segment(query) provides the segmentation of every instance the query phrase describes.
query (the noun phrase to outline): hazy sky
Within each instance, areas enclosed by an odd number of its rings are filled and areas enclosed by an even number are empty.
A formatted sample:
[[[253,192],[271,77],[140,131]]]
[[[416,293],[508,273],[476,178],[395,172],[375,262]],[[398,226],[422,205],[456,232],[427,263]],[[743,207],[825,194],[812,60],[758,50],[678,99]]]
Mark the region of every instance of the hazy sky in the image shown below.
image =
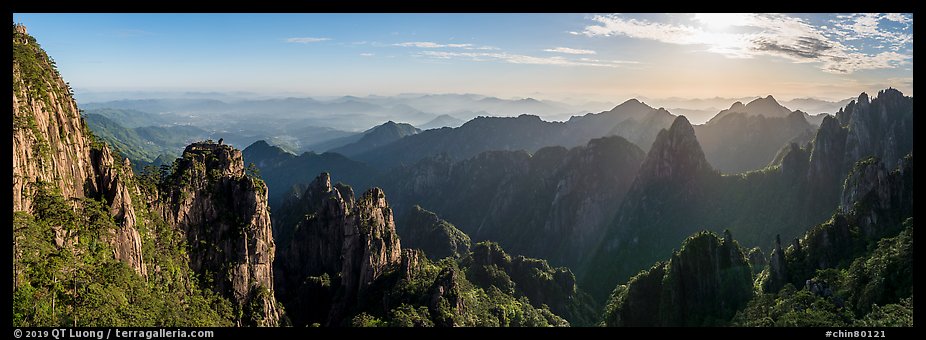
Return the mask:
[[[249,91],[267,94],[282,93],[316,96],[415,93],[474,93],[504,97],[529,96],[552,99],[618,100],[633,96],[660,97],[725,97],[774,95],[779,98],[810,97],[838,100],[891,86],[913,96],[913,22],[911,14],[403,14],[14,14],[14,22],[21,22],[55,60],[62,74],[78,91],[149,90],[164,91]]]

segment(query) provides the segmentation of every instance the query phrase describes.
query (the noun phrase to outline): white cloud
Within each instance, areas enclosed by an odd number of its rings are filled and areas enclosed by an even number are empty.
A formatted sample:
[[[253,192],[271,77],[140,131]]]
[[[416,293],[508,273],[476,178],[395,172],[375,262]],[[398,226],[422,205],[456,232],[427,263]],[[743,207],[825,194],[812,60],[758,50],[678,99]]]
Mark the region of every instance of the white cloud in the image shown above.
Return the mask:
[[[431,48],[437,48],[446,47],[446,45],[439,44],[432,42],[404,42],[402,43],[393,44],[396,46],[405,47]]]
[[[912,17],[909,16],[904,14],[898,13],[888,13],[884,15],[884,19],[900,23],[912,23]]]
[[[417,55],[439,59],[460,59],[472,61],[498,61],[516,64],[547,65],[572,66],[616,67],[619,67],[625,64],[637,64],[633,61],[609,60],[601,60],[584,58],[576,59],[569,59],[561,56],[547,57],[540,57],[502,52],[460,52],[438,51],[422,51]]]
[[[595,54],[597,53],[594,50],[576,49],[565,47],[557,47],[550,49],[546,49],[543,51],[549,52],[560,53],[580,55]]]
[[[886,44],[886,47],[894,51],[899,50],[909,43],[912,43],[913,38],[912,33],[908,34],[901,31],[893,30],[889,30],[880,26],[883,20],[905,24],[904,29],[908,28],[912,22],[912,19],[903,14],[895,13],[885,14],[865,13],[847,16],[834,21],[834,27],[829,29],[828,32],[835,35],[844,40],[851,41],[866,39],[870,39],[877,42]]]
[[[798,63],[817,62],[822,70],[833,73],[851,73],[858,70],[888,68],[907,63],[913,56],[898,53],[900,47],[912,42],[912,35],[889,31],[879,27],[879,20],[884,19],[899,22],[909,19],[905,16],[868,14],[838,16],[833,28],[816,27],[799,18],[775,14],[700,14],[692,17],[692,22],[701,23],[697,26],[661,23],[646,20],[628,19],[618,15],[599,15],[592,18],[597,24],[587,26],[582,33],[587,36],[623,36],[639,39],[653,40],[669,44],[705,46],[707,51],[735,58],[750,58],[762,55],[782,57]],[[887,44],[892,51],[873,53],[858,52],[858,48],[844,42],[860,39],[873,39]],[[731,27],[749,28],[748,32],[727,30]]]
[[[467,50],[497,50],[498,48],[487,46],[475,46],[471,44],[443,44],[432,42],[423,42],[420,41],[416,42],[405,42],[393,44],[393,46],[407,47],[426,48],[430,49],[445,48],[455,48]]]
[[[330,38],[308,37],[291,37],[293,38],[288,38],[287,37],[286,42],[291,43],[304,43],[302,44],[310,43],[326,41],[332,40]]]
[[[361,53],[358,55],[365,57],[372,57],[376,55],[373,53]]]

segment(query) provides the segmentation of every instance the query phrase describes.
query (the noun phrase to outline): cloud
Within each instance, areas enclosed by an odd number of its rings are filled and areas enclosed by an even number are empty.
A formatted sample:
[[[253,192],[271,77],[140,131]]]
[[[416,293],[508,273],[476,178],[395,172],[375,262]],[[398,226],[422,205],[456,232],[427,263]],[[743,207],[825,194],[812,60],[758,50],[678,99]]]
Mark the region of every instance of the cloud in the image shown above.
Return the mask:
[[[776,14],[697,14],[690,20],[698,25],[673,24],[626,18],[619,15],[597,15],[591,19],[597,23],[586,26],[582,34],[590,37],[603,36],[623,36],[638,39],[652,40],[670,44],[706,46],[706,51],[734,58],[751,58],[763,55],[781,57],[799,63],[817,63],[823,71],[842,74],[851,73],[859,70],[888,68],[907,63],[913,56],[897,52],[904,46],[912,44],[912,35],[882,27],[878,24],[883,20],[901,23],[913,22],[905,15],[858,14],[836,16],[833,27],[825,26],[814,26],[799,18]],[[861,39],[882,43],[891,50],[863,53],[850,42]]]
[[[893,21],[900,23],[912,23],[912,17],[909,16],[905,14],[897,13],[886,13],[883,18],[888,20]]]
[[[608,60],[601,60],[584,58],[576,59],[569,59],[561,56],[547,57],[540,57],[518,54],[513,54],[505,52],[460,52],[438,51],[422,51],[417,55],[439,59],[459,59],[484,62],[490,61],[503,62],[518,64],[543,65],[574,66],[615,67],[620,67],[626,64],[634,64],[639,63],[634,61]]]
[[[545,49],[544,51],[548,52],[561,53],[579,55],[597,54],[594,50],[576,49],[565,47],[557,47],[550,49]]]
[[[402,43],[393,44],[396,46],[405,47],[431,48],[437,48],[446,47],[446,45],[443,45],[432,42],[404,42]]]
[[[308,37],[293,37],[291,38],[287,38],[286,41],[288,43],[302,43],[302,44],[318,42],[327,41],[331,40],[330,38]]]
[[[365,57],[372,57],[376,55],[373,53],[361,53],[358,55]]]
[[[829,30],[830,33],[846,41],[851,41],[867,39],[885,44],[885,47],[895,51],[899,50],[909,43],[912,43],[913,37],[912,33],[908,34],[894,30],[889,30],[881,27],[882,21],[895,22],[904,25],[903,30],[909,28],[912,19],[903,14],[895,13],[884,14],[868,13],[863,13],[840,17],[835,20],[831,21],[834,25]]]
[[[475,46],[471,44],[443,44],[432,42],[424,42],[419,41],[415,42],[405,42],[393,44],[393,46],[407,47],[426,48],[430,49],[445,48],[455,48],[469,50],[497,50],[498,48],[487,46]]]

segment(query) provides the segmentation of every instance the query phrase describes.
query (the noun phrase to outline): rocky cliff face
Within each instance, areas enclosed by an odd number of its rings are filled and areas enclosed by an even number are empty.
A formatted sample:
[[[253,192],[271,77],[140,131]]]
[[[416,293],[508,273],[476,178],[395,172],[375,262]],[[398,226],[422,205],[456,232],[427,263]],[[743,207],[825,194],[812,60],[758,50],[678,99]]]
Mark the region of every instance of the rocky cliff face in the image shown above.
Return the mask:
[[[213,289],[250,311],[240,322],[254,325],[269,326],[278,325],[281,311],[274,297],[274,275],[272,265],[276,254],[267,204],[267,189],[262,181],[245,174],[241,152],[229,146],[206,142],[192,144],[185,149],[182,157],[177,160],[157,208],[165,220],[185,233],[190,252],[191,268],[212,281]]]
[[[682,244],[681,250],[675,252],[667,262],[661,263],[631,279],[627,284],[616,289],[606,310],[605,323],[609,326],[698,326],[723,325],[733,317],[736,311],[746,305],[752,296],[752,274],[749,263],[743,251],[727,232],[723,239],[707,232],[702,232],[691,237]]]
[[[142,276],[148,275],[143,257],[131,192],[136,192],[129,162],[117,162],[106,145],[94,142],[78,110],[69,85],[63,81],[55,67],[54,63],[27,32],[24,26],[13,26],[13,41],[13,211],[32,212],[32,199],[36,194],[34,184],[41,182],[57,187],[65,198],[80,198],[84,197],[105,199],[119,226],[108,241],[113,245],[115,258],[125,262]]]
[[[328,173],[322,173],[309,186],[305,193],[295,201],[286,203],[282,213],[302,217],[289,220],[296,224],[279,226],[280,233],[291,233],[290,242],[282,247],[278,264],[280,275],[281,299],[289,311],[295,325],[300,326],[316,322],[331,325],[340,325],[360,294],[391,267],[399,265],[402,252],[393,217],[382,190],[374,188],[361,195],[354,203],[352,190],[347,186],[339,185],[332,186]],[[326,277],[328,284],[314,284],[321,279],[306,279]],[[328,301],[317,299],[327,293],[334,298]],[[307,301],[315,301],[316,305],[303,305]],[[319,310],[326,311],[325,315],[320,315]]]
[[[912,123],[913,109],[913,98],[904,96],[899,90],[890,88],[879,92],[877,98],[869,101],[868,94],[862,93],[857,100],[851,103],[837,113],[837,117],[841,124],[848,128],[845,148],[848,167],[852,165],[855,161],[874,156],[882,160],[889,169],[896,166],[901,158],[913,149],[913,127]]]
[[[881,234],[878,226],[885,224],[898,224],[907,216],[911,216],[913,209],[912,183],[913,171],[913,158],[912,153],[902,159],[894,170],[888,171],[884,162],[874,158],[858,162],[846,178],[839,209],[843,214],[853,214],[856,222],[866,236],[871,237]]]

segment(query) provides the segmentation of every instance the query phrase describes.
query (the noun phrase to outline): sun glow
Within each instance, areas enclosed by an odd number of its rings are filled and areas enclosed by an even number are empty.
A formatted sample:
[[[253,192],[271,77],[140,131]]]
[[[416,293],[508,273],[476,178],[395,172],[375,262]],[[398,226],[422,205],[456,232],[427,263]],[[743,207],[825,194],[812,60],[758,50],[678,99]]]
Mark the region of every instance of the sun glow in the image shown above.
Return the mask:
[[[722,30],[732,26],[742,26],[747,24],[752,21],[753,15],[744,13],[700,13],[694,15],[694,20],[698,21],[704,25],[707,28],[715,30]]]

